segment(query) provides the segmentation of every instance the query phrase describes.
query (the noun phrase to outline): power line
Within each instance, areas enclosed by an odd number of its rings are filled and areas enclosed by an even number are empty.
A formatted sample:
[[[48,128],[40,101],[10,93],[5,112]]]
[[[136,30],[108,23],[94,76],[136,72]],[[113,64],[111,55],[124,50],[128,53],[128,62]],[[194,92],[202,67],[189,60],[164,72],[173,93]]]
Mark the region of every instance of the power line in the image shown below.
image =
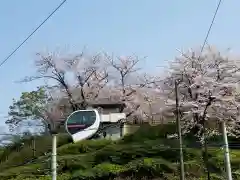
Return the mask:
[[[211,31],[213,25],[216,18],[216,16],[218,12],[220,6],[222,2],[222,0],[219,0],[219,2],[216,9],[213,17],[210,25],[205,38],[202,46],[200,54],[202,53],[205,46],[207,42],[207,40]],[[199,57],[200,59],[200,56]]]
[[[35,27],[35,29],[31,34],[27,36],[27,38],[14,49],[0,64],[0,67],[9,60],[12,55],[17,51],[18,51],[19,48],[26,43],[27,40],[33,35],[34,35],[37,30],[48,20],[49,20],[52,15],[54,15],[55,12],[60,9],[60,7],[68,0],[63,0],[51,13],[47,18],[46,17],[42,23],[40,23],[39,27],[38,25],[36,29]]]

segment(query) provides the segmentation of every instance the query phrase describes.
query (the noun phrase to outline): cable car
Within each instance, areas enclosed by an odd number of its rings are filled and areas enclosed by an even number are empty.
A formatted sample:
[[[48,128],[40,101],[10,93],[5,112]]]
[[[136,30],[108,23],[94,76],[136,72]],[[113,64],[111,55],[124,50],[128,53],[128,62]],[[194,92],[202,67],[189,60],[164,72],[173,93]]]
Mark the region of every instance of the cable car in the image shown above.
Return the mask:
[[[89,109],[91,110],[79,110],[74,112],[67,118],[65,126],[67,131],[72,137],[74,142],[76,142],[82,140],[87,139],[93,136],[98,130],[100,125],[100,120],[101,122],[100,116],[97,110],[93,109]]]

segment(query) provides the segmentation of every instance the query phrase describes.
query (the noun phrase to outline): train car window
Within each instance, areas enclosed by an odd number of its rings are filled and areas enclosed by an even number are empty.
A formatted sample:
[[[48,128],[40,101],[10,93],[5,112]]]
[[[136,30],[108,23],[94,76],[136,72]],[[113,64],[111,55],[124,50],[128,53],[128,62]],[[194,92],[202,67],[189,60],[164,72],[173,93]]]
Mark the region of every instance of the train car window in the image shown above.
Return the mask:
[[[93,111],[78,111],[74,113],[68,118],[67,125],[68,132],[71,134],[75,134],[76,133],[84,130],[89,127],[93,125],[96,120],[96,113]]]

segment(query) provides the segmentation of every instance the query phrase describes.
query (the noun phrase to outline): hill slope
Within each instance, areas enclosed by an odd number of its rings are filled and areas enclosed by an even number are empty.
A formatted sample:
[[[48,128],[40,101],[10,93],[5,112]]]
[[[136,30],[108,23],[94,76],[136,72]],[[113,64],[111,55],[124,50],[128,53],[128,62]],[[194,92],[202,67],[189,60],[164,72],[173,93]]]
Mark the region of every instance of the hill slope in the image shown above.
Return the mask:
[[[58,147],[58,168],[59,180],[67,180],[96,179],[100,180],[115,179],[139,179],[143,178],[152,179],[179,179],[178,166],[179,154],[177,146],[179,142],[175,139],[170,139],[166,138],[169,133],[173,132],[173,129],[159,126],[157,127],[145,127],[141,129],[133,135],[127,136],[123,139],[115,142],[108,140],[88,140],[75,144],[70,143],[62,145]],[[37,157],[29,163],[15,167],[11,166],[13,162],[10,155],[8,161],[3,162],[0,166],[1,170],[0,177],[1,180],[14,178],[16,180],[23,180],[28,178],[28,180],[45,180],[50,179],[50,154],[44,155],[38,153]],[[204,166],[199,149],[189,148],[184,149],[186,172],[188,179],[197,179],[204,178],[205,174]],[[213,179],[224,179],[224,172],[223,151],[220,149],[210,148],[209,163],[211,170],[211,175]],[[235,179],[240,179],[240,171],[239,167],[240,161],[240,151],[234,149],[231,153],[234,158],[232,158],[232,163]],[[23,151],[18,153],[18,158],[23,157]]]

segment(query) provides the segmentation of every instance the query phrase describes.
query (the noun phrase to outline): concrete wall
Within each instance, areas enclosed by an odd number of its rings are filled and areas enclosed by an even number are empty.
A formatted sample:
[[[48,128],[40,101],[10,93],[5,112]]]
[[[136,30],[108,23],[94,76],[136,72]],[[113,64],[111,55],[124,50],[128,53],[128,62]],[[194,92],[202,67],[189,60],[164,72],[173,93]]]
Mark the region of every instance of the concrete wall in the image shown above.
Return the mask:
[[[123,131],[123,135],[132,134],[136,132],[140,127],[140,125],[134,125],[124,124]]]
[[[124,135],[132,134],[137,131],[140,126],[141,125],[130,125],[124,124],[123,128],[121,130],[120,125],[114,126],[109,127],[105,129],[106,135],[106,137],[105,138],[108,139],[116,140],[121,138],[121,133],[124,137]],[[100,138],[104,138],[102,135],[102,137]]]
[[[121,137],[121,130],[120,126],[116,126],[118,127],[110,127],[106,129],[106,134],[107,134],[106,138],[114,140],[120,139]]]
[[[106,137],[105,138],[108,139],[116,140],[121,138],[121,133],[124,137],[124,135],[131,134],[137,131],[140,126],[141,125],[130,125],[124,124],[123,128],[121,129],[120,125],[115,125],[108,127],[105,129],[106,135]],[[107,125],[103,125],[103,127],[105,126],[109,126],[109,124]],[[103,138],[105,137],[101,136],[101,138]]]

